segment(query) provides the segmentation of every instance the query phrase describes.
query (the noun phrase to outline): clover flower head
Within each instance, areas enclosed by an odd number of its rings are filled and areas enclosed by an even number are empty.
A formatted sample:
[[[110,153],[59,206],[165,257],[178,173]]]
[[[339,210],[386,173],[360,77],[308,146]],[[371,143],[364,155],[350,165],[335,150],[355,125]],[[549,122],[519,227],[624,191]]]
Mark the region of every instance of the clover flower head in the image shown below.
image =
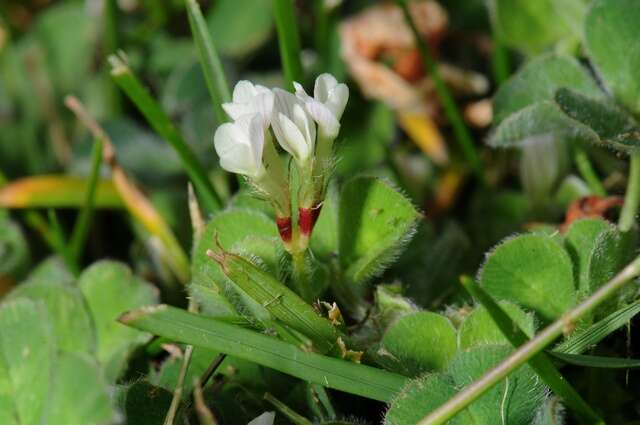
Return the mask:
[[[274,102],[274,95],[272,91],[264,86],[259,85],[243,80],[237,83],[233,91],[232,102],[224,103],[223,108],[230,118],[236,120],[245,115],[250,114],[258,114],[261,119],[261,123],[264,130],[268,128],[271,120]]]
[[[313,155],[316,136],[316,128],[312,118],[305,108],[303,102],[291,93],[276,88],[274,91],[275,99],[272,119],[271,123],[273,131],[278,142],[283,149],[292,155],[299,164],[304,164]]]
[[[314,88],[314,97],[309,96],[301,85],[297,81],[294,85],[298,99],[303,102],[307,111],[318,125],[323,136],[333,140],[337,137],[340,127],[340,121],[350,94],[347,85],[343,83],[339,83],[331,74],[325,73],[317,77]]]
[[[263,151],[265,140],[265,134],[263,126],[263,118],[257,113],[242,115],[232,123],[225,123],[219,126],[214,135],[214,146],[217,153],[220,158],[220,164],[222,168],[230,172],[245,175],[251,178],[258,179],[266,172],[262,162]]]

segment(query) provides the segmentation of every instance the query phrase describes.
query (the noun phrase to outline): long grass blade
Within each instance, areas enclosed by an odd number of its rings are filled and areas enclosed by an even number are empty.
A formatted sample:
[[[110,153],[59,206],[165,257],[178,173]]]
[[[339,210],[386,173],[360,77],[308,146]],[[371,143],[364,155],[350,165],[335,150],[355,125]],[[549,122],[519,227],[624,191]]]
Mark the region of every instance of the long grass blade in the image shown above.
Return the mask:
[[[550,359],[543,351],[529,359],[529,365],[552,390],[569,407],[586,423],[594,424],[602,422],[602,420],[558,370]],[[484,306],[491,317],[503,334],[515,348],[524,344],[530,340],[516,322],[512,320],[499,304],[489,294],[467,277],[463,277],[461,281],[465,289],[479,302]]]
[[[197,192],[202,199],[202,203],[209,212],[214,212],[220,209],[222,205],[220,198],[214,189],[203,167],[191,149],[165,113],[134,74],[124,60],[113,54],[109,59],[112,65],[111,75],[118,85],[133,102],[144,116],[153,129],[172,146],[177,153],[185,170],[193,183]]]
[[[640,359],[623,358],[575,354],[569,354],[551,351],[549,351],[549,354],[569,364],[580,366],[595,368],[620,369],[625,369],[640,368]]]
[[[102,160],[102,141],[96,140],[93,146],[91,156],[91,165],[85,204],[81,210],[74,226],[71,236],[69,246],[69,253],[76,263],[79,263],[82,249],[86,241],[91,220],[95,207],[95,197],[97,184],[100,172],[100,168]]]
[[[209,93],[211,97],[218,122],[221,123],[226,122],[228,118],[222,106],[222,103],[231,101],[231,97],[228,82],[221,62],[209,33],[208,28],[201,11],[197,0],[186,0],[186,7],[192,34],[197,48],[199,59]]]
[[[120,318],[120,322],[139,329],[180,342],[210,349],[248,360],[313,383],[380,401],[390,401],[401,389],[408,382],[408,378],[376,368],[301,350],[295,346],[260,333],[191,313],[169,306],[164,305],[128,312]]]
[[[301,52],[299,35],[295,15],[295,6],[292,0],[273,0],[273,11],[276,24],[281,60],[284,72],[286,87],[289,90],[293,90],[293,81],[302,81],[303,75],[303,70],[301,60]]]
[[[0,208],[80,208],[85,204],[87,191],[89,187],[89,180],[85,178],[57,175],[40,175],[16,180],[0,188]],[[123,203],[116,189],[110,180],[97,180],[94,204],[95,208],[123,208]]]
[[[579,330],[553,349],[553,351],[565,354],[580,354],[597,345],[600,341],[626,324],[635,316],[640,312],[640,300],[623,307],[601,320],[587,328]]]

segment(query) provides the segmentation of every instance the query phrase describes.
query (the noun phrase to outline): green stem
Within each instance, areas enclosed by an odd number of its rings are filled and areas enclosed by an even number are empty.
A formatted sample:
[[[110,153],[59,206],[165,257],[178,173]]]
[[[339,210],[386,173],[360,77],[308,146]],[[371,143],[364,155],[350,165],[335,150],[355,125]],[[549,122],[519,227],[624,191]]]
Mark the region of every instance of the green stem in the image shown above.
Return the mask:
[[[231,101],[230,91],[225,72],[212,40],[206,23],[203,17],[199,6],[196,0],[186,0],[186,6],[188,14],[189,22],[197,49],[200,63],[204,74],[208,90],[211,97],[218,122],[221,123],[228,121],[228,117],[222,107],[222,103]]]
[[[52,240],[53,244],[52,245],[56,251],[57,254],[61,256],[65,264],[74,275],[79,275],[80,268],[75,261],[67,247],[67,243],[64,231],[59,221],[56,211],[52,208],[47,211],[49,223],[49,226],[51,230]]]
[[[299,296],[307,302],[312,304],[314,295],[312,289],[313,282],[312,281],[312,271],[307,256],[307,250],[303,250],[291,253],[292,263],[292,280]]]
[[[626,232],[630,230],[635,222],[639,204],[640,202],[640,153],[632,153],[630,160],[630,172],[624,204],[620,216],[618,225],[621,232]]]
[[[438,425],[443,424],[480,397],[487,391],[524,364],[530,360],[561,335],[570,333],[574,330],[576,322],[591,312],[617,292],[630,281],[640,275],[640,258],[639,256],[612,279],[577,306],[569,311],[507,357],[504,361],[464,388],[453,397],[421,420],[417,425]]]
[[[437,65],[433,59],[430,50],[423,38],[420,34],[411,15],[407,4],[407,0],[395,0],[403,10],[405,19],[412,31],[424,65],[433,80],[436,92],[442,104],[443,109],[453,128],[454,133],[466,159],[480,180],[484,182],[484,175],[482,162],[477,152],[470,133],[464,122],[461,114],[446,84],[441,76]]]
[[[293,81],[302,81],[303,73],[300,51],[301,52],[299,36],[295,15],[295,6],[292,0],[273,0],[272,4],[278,37],[279,47],[286,84],[287,89],[293,91]]]
[[[492,37],[493,44],[492,57],[492,68],[496,84],[499,85],[503,84],[509,77],[510,73],[510,68],[509,53],[496,34],[494,29]]]
[[[560,373],[547,354],[541,352],[532,357],[529,362],[530,367],[536,372],[555,394],[561,398],[568,407],[575,411],[584,424],[596,424],[603,421],[566,379]],[[463,276],[460,281],[469,294],[483,305],[496,325],[513,346],[517,347],[527,342],[529,338],[520,327],[488,293],[468,277]]]
[[[80,262],[82,248],[86,241],[91,220],[95,207],[95,196],[102,158],[103,146],[101,140],[96,140],[93,146],[91,156],[91,164],[89,180],[87,185],[86,200],[74,226],[70,240],[69,247],[70,254],[76,263]]]
[[[185,350],[175,389],[169,409],[165,417],[164,425],[173,425],[175,421],[175,417],[181,404],[185,378],[190,364],[194,349],[193,345],[188,345]],[[198,309],[197,303],[194,298],[191,298],[188,306],[188,312],[197,313]]]
[[[603,197],[607,195],[606,191],[596,173],[586,153],[583,149],[576,147],[574,156],[574,160],[579,171],[591,190],[593,194]]]
[[[153,129],[171,145],[178,155],[184,168],[201,198],[206,209],[210,212],[218,211],[221,207],[222,203],[219,196],[215,191],[202,165],[193,151],[161,108],[123,60],[113,54],[109,59],[112,64],[111,76],[142,113]]]
[[[264,399],[275,407],[279,411],[285,416],[295,425],[312,425],[311,421],[299,414],[293,410],[288,406],[269,393],[264,393]]]

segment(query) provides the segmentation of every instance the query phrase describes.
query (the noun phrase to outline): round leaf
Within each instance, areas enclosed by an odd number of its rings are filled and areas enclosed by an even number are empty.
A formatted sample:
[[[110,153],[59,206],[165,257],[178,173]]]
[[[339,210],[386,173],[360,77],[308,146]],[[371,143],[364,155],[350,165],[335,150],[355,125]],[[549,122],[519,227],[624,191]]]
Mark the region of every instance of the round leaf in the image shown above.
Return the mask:
[[[386,331],[382,341],[382,348],[395,357],[409,374],[416,375],[428,371],[436,371],[443,370],[456,352],[457,342],[456,332],[449,319],[436,313],[428,312],[420,312],[402,317]]]
[[[633,0],[597,0],[592,6],[585,21],[586,46],[591,60],[604,80],[605,84],[619,101],[636,114],[640,113],[640,43],[638,43],[638,24],[640,20],[640,2]]]
[[[538,235],[522,235],[508,240],[499,245],[488,257],[480,273],[480,281],[487,292],[499,299],[511,301],[533,310],[546,320],[554,320],[575,304],[576,297],[572,265],[570,258],[566,251],[549,237]]]

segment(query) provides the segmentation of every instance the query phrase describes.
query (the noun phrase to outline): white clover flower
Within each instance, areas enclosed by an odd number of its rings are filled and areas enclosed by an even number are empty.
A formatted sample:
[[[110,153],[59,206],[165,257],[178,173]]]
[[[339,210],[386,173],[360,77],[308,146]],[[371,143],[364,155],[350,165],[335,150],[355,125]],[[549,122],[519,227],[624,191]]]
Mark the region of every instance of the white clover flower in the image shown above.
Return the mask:
[[[219,126],[214,135],[214,146],[217,153],[220,158],[220,164],[222,168],[230,172],[245,175],[254,179],[260,179],[266,172],[262,162],[263,151],[265,140],[265,134],[263,126],[263,120],[259,113],[242,115],[234,123],[225,123]]]
[[[274,89],[275,100],[271,125],[277,140],[283,149],[293,156],[299,164],[304,164],[313,155],[316,136],[316,129],[312,118],[305,109],[302,101],[292,94],[280,89]]]
[[[324,73],[316,78],[314,89],[314,97],[310,97],[299,83],[294,82],[297,97],[304,103],[306,109],[318,125],[321,133],[325,138],[334,139],[337,137],[340,127],[340,120],[344,111],[349,95],[349,90],[346,84],[340,83],[330,74]]]
[[[274,100],[274,95],[271,90],[263,86],[254,84],[246,80],[242,80],[237,83],[233,91],[232,102],[224,103],[222,106],[226,113],[234,120],[236,120],[245,115],[250,114],[259,114],[264,131],[269,127],[272,115]]]

